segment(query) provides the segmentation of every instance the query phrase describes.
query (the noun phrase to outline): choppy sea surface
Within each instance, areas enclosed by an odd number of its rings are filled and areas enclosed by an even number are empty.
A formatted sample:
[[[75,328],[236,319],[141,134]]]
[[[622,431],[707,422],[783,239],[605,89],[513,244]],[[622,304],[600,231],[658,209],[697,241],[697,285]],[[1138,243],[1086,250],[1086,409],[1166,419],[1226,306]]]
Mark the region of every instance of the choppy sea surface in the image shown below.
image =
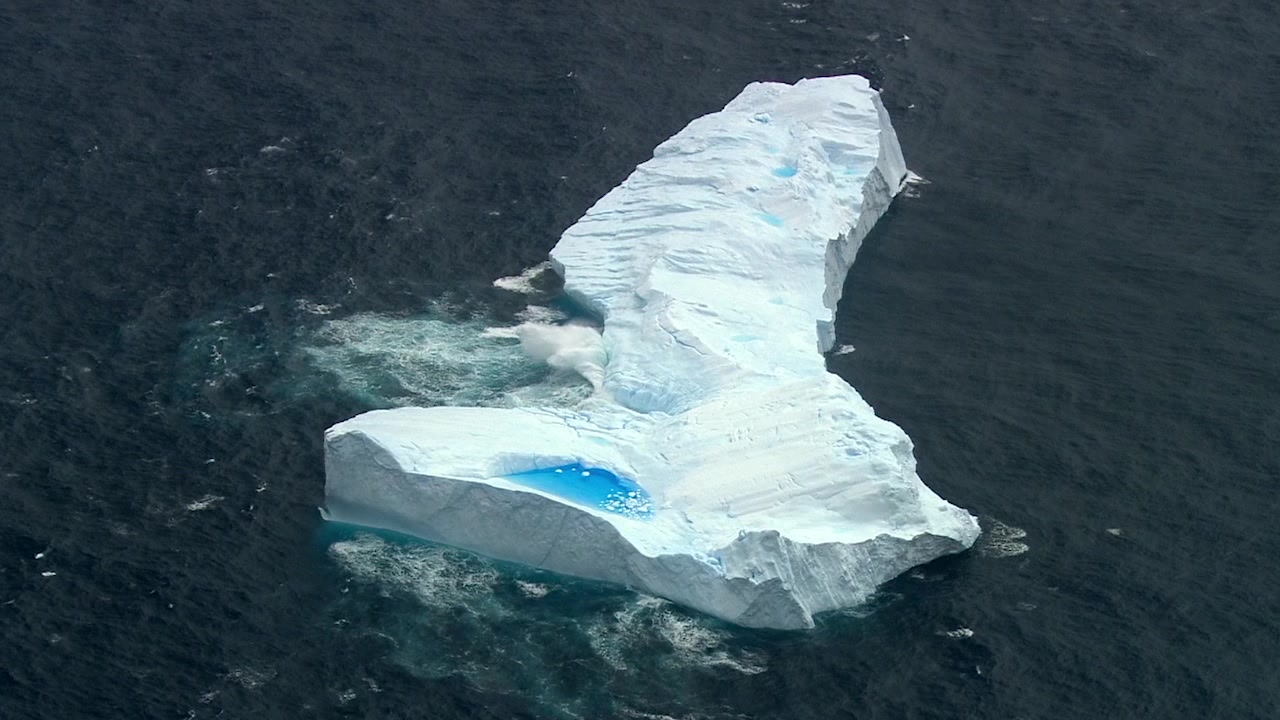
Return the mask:
[[[1244,0],[947,2],[546,2],[446,1],[18,2],[0,6],[0,718],[34,718],[1273,718],[1280,715],[1280,194],[1280,6]],[[898,200],[866,244],[847,282],[831,367],[914,438],[921,477],[942,496],[979,514],[986,532],[972,551],[905,573],[864,607],[825,615],[810,633],[746,631],[626,590],[535,572],[407,538],[323,523],[322,431],[362,410],[408,404],[574,402],[582,385],[525,360],[506,330],[523,318],[560,316],[553,287],[517,294],[491,284],[541,262],[561,231],[691,118],[719,109],[748,82],[861,71],[882,88],[911,168],[928,181]]]

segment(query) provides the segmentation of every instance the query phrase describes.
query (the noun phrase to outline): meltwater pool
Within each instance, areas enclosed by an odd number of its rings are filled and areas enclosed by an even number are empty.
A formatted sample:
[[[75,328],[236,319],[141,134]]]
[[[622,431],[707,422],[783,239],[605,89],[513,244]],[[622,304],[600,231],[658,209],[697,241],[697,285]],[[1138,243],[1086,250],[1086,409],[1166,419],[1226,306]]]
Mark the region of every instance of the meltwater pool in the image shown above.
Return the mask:
[[[585,506],[594,507],[623,516],[640,519],[651,517],[653,513],[652,498],[642,486],[630,479],[601,468],[595,468],[577,464],[572,464],[511,474],[504,476],[507,480],[555,495]]]

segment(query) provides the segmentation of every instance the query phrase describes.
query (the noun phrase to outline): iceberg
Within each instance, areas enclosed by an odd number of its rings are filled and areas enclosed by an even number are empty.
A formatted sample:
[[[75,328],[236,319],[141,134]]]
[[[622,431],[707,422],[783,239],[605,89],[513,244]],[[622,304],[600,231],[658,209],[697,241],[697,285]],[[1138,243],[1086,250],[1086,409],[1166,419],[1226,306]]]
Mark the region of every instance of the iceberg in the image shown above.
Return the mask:
[[[562,234],[550,257],[568,295],[600,325],[524,325],[517,333],[529,354],[558,368],[577,370],[597,391],[575,407],[431,407],[372,411],[335,425],[325,433],[326,518],[398,531],[528,566],[628,586],[743,626],[786,629],[813,627],[815,613],[861,604],[883,583],[915,565],[971,547],[980,530],[972,515],[938,497],[917,477],[912,442],[899,427],[879,417],[851,386],[827,371],[824,356],[834,345],[833,319],[845,276],[863,239],[909,177],[896,136],[877,92],[860,76],[751,84],[721,111],[693,120]]]

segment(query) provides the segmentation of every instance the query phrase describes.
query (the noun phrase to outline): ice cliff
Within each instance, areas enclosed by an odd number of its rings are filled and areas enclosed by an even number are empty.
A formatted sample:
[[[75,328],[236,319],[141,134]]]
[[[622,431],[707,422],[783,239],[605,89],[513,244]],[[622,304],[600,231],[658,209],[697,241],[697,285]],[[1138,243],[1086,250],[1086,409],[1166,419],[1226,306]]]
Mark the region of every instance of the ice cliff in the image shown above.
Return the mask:
[[[847,271],[863,239],[903,185],[907,173],[894,130],[877,94],[862,77],[846,76],[782,83],[753,83],[721,111],[692,121],[565,232],[550,254],[568,294],[604,322],[602,334],[585,327],[524,326],[520,338],[534,357],[584,374],[599,390],[576,408],[410,408],[368,412],[326,432],[326,510],[330,519],[396,530],[535,567],[634,587],[741,625],[777,628],[810,628],[817,612],[859,604],[885,581],[913,566],[972,545],[979,532],[975,518],[929,491],[916,475],[911,441],[899,427],[878,417],[853,388],[826,370],[824,356],[833,344],[833,317]]]

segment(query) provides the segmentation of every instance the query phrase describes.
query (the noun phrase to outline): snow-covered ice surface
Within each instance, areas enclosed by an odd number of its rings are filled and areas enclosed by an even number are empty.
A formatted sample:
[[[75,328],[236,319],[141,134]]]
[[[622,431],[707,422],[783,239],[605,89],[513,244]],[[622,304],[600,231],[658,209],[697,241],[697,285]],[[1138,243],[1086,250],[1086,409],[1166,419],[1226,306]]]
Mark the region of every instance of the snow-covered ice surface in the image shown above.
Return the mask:
[[[529,353],[557,367],[577,369],[598,390],[573,408],[403,408],[370,412],[334,426],[326,435],[326,509],[329,519],[396,530],[531,566],[631,586],[742,625],[779,628],[811,628],[815,613],[861,603],[883,582],[916,565],[971,546],[980,530],[974,517],[933,494],[917,477],[911,441],[899,427],[879,418],[853,388],[826,371],[824,355],[834,344],[833,315],[859,244],[909,178],[896,137],[879,97],[862,77],[849,76],[749,86],[723,110],[691,122],[565,232],[550,256],[568,294],[604,323],[602,332],[588,325],[525,325],[518,334]]]

